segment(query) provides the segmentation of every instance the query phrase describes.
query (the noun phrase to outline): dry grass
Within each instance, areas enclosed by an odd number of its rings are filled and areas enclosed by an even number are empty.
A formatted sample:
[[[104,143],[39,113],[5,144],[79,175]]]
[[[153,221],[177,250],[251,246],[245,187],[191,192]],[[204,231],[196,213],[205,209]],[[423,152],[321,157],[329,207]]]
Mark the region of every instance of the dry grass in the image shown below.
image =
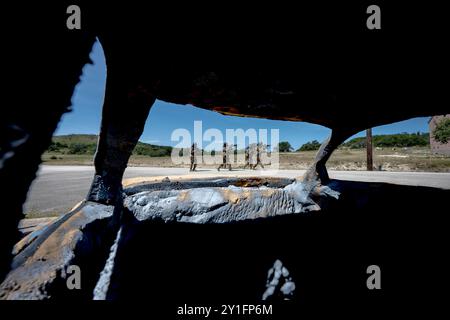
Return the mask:
[[[438,155],[432,154],[428,148],[386,148],[374,150],[374,164],[375,168],[388,171],[421,171],[444,172],[450,172],[450,156]],[[366,170],[366,153],[365,149],[356,150],[342,149],[336,150],[328,162],[328,168],[331,170]],[[316,151],[305,151],[307,152],[289,153],[280,153],[280,169],[307,169],[314,160]],[[66,155],[44,154],[43,159],[45,164],[54,165],[93,165],[93,156],[89,155]],[[134,166],[167,167],[188,167],[188,165],[175,165],[169,157],[132,156],[129,165]],[[213,167],[215,166],[199,165],[199,167]]]
[[[24,219],[28,219],[52,217],[57,217],[61,216],[61,211],[37,211],[33,210],[25,213]]]
[[[432,154],[428,148],[408,148],[404,149],[400,148],[387,148],[374,150],[374,168],[386,171],[420,171],[443,172],[450,172],[450,156]],[[327,164],[328,169],[333,170],[366,170],[366,149],[359,150],[339,149],[334,152]],[[315,156],[315,152],[307,152],[280,154],[280,169],[307,169],[309,165],[313,160]]]

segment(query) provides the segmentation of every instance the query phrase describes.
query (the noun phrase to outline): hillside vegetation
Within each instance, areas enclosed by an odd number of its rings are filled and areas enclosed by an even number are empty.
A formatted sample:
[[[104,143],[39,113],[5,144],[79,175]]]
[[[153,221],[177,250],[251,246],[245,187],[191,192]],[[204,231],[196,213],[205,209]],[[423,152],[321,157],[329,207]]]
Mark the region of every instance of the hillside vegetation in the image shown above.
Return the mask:
[[[321,145],[321,143],[316,140],[312,140],[314,141],[308,142],[306,143],[301,146],[297,151],[297,152],[304,151],[314,151],[319,149]]]
[[[421,133],[420,132],[411,134],[407,133],[396,134],[382,135],[373,135],[373,143],[374,147],[384,148],[403,147],[423,147],[429,145],[429,133]],[[359,137],[350,140],[341,146],[346,147],[352,149],[366,148],[366,137]]]
[[[92,155],[95,153],[97,144],[98,136],[96,135],[91,135],[76,134],[72,135],[53,136],[52,142],[48,150],[49,153],[55,154],[78,155]],[[138,143],[133,152],[134,155],[138,155],[154,157],[169,156],[172,150],[172,147],[166,146],[160,146],[139,142]]]
[[[429,133],[421,133],[420,132],[411,134],[407,133],[394,134],[382,135],[377,135],[373,136],[373,143],[374,147],[384,148],[407,147],[424,147],[429,145]],[[359,149],[366,148],[366,137],[357,137],[341,145],[345,149]],[[302,145],[296,152],[307,151],[314,151],[319,149],[321,145],[317,140],[313,140]]]

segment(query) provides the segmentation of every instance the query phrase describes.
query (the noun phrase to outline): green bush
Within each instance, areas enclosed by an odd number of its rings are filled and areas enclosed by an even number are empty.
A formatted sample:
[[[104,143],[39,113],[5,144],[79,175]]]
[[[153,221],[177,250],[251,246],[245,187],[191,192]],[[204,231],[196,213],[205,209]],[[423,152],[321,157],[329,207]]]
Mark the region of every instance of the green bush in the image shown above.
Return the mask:
[[[67,153],[70,154],[86,154],[88,150],[88,145],[80,143],[75,143],[69,145]]]
[[[48,149],[49,152],[61,152],[62,149],[67,148],[67,145],[59,142],[52,141]]]
[[[434,139],[439,142],[443,144],[449,143],[448,142],[450,138],[450,119],[448,118],[444,118],[438,123],[433,133]]]
[[[321,145],[317,140],[312,140],[314,141],[308,142],[306,143],[301,146],[297,151],[314,151],[319,149]]]
[[[278,148],[279,152],[291,152],[293,149],[289,142],[285,141],[279,143]]]

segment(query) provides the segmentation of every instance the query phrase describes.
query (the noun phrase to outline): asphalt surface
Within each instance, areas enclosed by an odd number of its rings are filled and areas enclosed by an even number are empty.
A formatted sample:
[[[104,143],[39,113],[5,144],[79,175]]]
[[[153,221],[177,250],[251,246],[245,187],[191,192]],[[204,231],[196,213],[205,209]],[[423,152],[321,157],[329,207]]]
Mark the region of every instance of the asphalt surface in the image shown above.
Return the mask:
[[[63,213],[69,210],[86,196],[89,189],[94,172],[94,168],[89,166],[50,166],[42,165],[39,171],[37,179],[32,184],[24,209],[24,213]],[[330,177],[335,179],[371,182],[384,182],[403,185],[423,186],[450,189],[450,173],[403,172],[390,172],[376,171],[372,172],[360,171],[329,171]],[[305,170],[295,170],[265,171],[235,170],[231,172],[223,170],[219,173],[213,169],[201,169],[192,175],[187,168],[128,167],[125,174],[125,179],[140,177],[182,176],[189,175],[193,177],[226,176],[232,175],[247,176],[268,176],[289,177],[293,178],[304,174]]]

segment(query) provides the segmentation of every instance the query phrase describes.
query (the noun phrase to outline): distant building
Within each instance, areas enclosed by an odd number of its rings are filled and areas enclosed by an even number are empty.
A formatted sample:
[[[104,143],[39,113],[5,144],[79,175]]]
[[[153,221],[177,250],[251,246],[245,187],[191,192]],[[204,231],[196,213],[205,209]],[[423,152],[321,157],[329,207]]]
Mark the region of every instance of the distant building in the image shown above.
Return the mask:
[[[446,115],[435,116],[431,118],[430,118],[429,122],[430,140],[430,147],[432,152],[435,153],[445,154],[450,155],[450,142],[443,144],[435,140],[434,137],[433,133],[436,126],[442,119],[446,118],[450,118],[450,114],[446,114]]]

